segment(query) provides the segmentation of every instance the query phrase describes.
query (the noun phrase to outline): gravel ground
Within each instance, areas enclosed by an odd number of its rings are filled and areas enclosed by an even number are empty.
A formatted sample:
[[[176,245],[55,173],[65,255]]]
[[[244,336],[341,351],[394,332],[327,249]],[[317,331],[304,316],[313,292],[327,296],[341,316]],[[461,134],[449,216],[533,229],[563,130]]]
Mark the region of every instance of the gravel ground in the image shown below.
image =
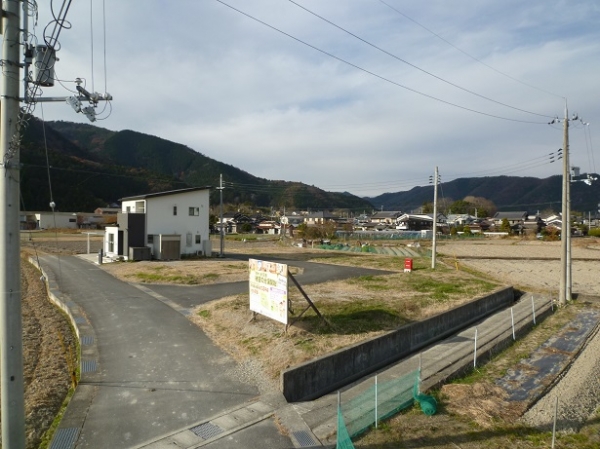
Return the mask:
[[[480,242],[449,242],[441,246],[440,251],[448,256],[458,258],[459,264],[467,266],[521,288],[550,292],[558,292],[560,275],[560,242],[549,242],[499,240]],[[565,374],[546,395],[539,400],[522,418],[523,423],[535,428],[552,429],[556,401],[558,397],[557,430],[571,432],[579,430],[587,419],[593,416],[600,406],[600,334],[597,330],[579,356]],[[597,277],[600,257],[598,241],[586,241],[575,242],[572,247],[572,267],[573,293],[596,303],[600,303],[600,284]],[[526,260],[526,258],[553,258],[556,260]],[[485,257],[497,257],[506,259],[485,259]],[[586,259],[597,259],[592,261]]]
[[[600,405],[600,332],[596,332],[583,351],[560,381],[523,416],[522,421],[528,426],[551,430],[553,424],[555,409],[557,410],[557,431],[570,432],[575,432],[579,430],[585,421],[592,417]],[[558,408],[555,407],[558,398]]]

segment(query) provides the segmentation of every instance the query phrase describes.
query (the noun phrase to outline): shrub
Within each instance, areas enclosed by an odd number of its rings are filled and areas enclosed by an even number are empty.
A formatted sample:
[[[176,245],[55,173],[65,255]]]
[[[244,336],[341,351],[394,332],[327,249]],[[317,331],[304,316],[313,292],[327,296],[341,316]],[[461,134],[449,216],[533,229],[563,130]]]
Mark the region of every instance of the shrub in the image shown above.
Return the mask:
[[[600,228],[592,228],[594,229],[589,229],[588,234],[590,236],[596,237],[600,237]]]

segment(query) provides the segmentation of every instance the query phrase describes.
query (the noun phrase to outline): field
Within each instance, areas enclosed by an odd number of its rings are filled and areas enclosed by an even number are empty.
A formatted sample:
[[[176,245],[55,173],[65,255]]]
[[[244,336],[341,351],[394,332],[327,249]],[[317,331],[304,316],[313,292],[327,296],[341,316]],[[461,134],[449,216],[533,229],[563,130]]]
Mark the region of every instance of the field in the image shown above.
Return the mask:
[[[283,326],[265,318],[249,321],[246,295],[220,299],[198,309],[193,318],[215,341],[231,354],[253,379],[263,379],[260,388],[264,392],[276,387],[277,374],[283,368],[315,356],[379,334],[406,322],[423,318],[493,289],[497,285],[510,284],[527,291],[558,291],[560,243],[505,239],[444,241],[438,244],[439,264],[435,272],[430,271],[428,258],[415,259],[415,271],[409,275],[402,272],[402,258],[365,254],[352,254],[286,246],[270,241],[226,242],[226,253],[243,253],[267,260],[272,256],[334,264],[364,266],[395,271],[392,275],[366,277],[307,286],[306,291],[332,325],[325,325],[308,312],[306,317],[285,332]],[[488,386],[493,379],[542,342],[582,307],[597,307],[600,287],[595,277],[600,247],[597,240],[582,239],[573,241],[573,291],[580,297],[577,302],[544,321],[526,338],[469,378],[466,386],[434,392],[440,401],[440,412],[432,417],[426,417],[416,410],[398,415],[355,443],[357,447],[410,447],[473,448],[482,446],[527,448],[550,447],[548,430],[525,426],[514,413],[497,409],[502,399]],[[192,285],[248,279],[246,263],[224,258],[193,261],[105,264],[104,269],[129,282],[167,282]],[[590,386],[600,377],[599,343],[597,338],[588,345],[592,349],[571,370],[579,381],[573,381],[574,391],[565,388],[560,397],[579,397],[600,403],[600,388]],[[57,382],[53,376],[40,376],[45,388],[54,398],[53,411],[59,406],[69,384],[69,375],[66,361],[71,337],[62,329],[67,346],[61,346],[58,330],[48,330],[49,352],[57,360],[63,360],[62,365],[47,369],[49,374],[62,369],[62,381]],[[53,234],[23,238],[23,246],[33,250],[67,254],[87,251],[87,236]],[[596,414],[576,432],[561,434],[556,447],[592,448],[600,446],[600,417]],[[35,358],[31,345],[39,343],[25,340],[27,358]],[[304,300],[296,293],[291,293],[293,304],[298,310]],[[94,235],[91,239],[91,252],[95,253],[101,241]],[[36,365],[38,360],[26,360],[26,371]],[[24,313],[25,327],[31,326],[32,317]],[[30,409],[38,400],[28,399]],[[51,320],[48,329],[59,326]],[[49,420],[47,412],[40,424]]]

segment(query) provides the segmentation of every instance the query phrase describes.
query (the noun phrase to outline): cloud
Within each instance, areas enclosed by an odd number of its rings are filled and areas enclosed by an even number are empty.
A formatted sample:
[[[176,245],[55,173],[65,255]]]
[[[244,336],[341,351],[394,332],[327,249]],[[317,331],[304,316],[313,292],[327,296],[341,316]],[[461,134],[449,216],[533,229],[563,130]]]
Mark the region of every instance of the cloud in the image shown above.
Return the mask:
[[[570,107],[590,123],[599,122],[600,106],[596,99],[600,44],[599,7],[592,1],[478,1],[410,3],[385,0],[414,21],[373,0],[335,1],[297,0],[300,4],[379,47],[443,79],[482,95],[474,96],[398,61],[288,2],[269,0],[227,0],[231,5],[295,37],[392,82],[375,77],[263,25],[215,1],[130,0],[126,2],[106,2],[106,79],[104,75],[104,42],[101,4],[95,1],[93,13],[81,2],[75,2],[68,16],[73,28],[61,32],[58,72],[62,80],[84,77],[91,84],[91,22],[94,30],[94,89],[103,92],[105,82],[114,99],[112,115],[98,125],[113,129],[131,129],[178,142],[263,178],[299,181],[325,188],[369,195],[426,184],[436,164],[443,178],[505,174],[546,177],[557,172],[556,166],[543,159],[562,145],[562,129],[545,125],[549,118],[525,113],[482,98],[487,97],[516,108],[548,116],[563,115],[565,95]],[[587,171],[589,155],[582,129],[572,128],[573,161]],[[86,120],[64,104],[44,105],[45,119]],[[476,61],[420,27],[415,20],[482,62]],[[456,107],[402,88],[398,84],[461,107]],[[40,30],[49,15],[40,4]],[[68,95],[58,87],[46,90],[47,95]],[[527,124],[488,116],[543,123]],[[515,82],[497,70],[527,83]]]

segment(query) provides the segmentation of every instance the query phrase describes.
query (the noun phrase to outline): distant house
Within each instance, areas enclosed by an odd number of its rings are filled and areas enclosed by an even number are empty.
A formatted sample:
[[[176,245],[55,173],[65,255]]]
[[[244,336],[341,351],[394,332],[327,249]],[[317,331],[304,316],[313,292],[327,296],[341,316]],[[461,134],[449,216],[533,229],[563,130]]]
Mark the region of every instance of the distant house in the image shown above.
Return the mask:
[[[23,211],[19,213],[20,221],[20,230],[32,230],[60,228],[66,228],[77,229],[77,214],[69,212],[35,211]]]
[[[433,214],[404,214],[396,219],[396,229],[401,230],[419,231],[424,230],[432,230],[433,226]],[[437,219],[437,227],[446,226],[447,218],[442,214],[438,214]]]
[[[400,211],[379,211],[370,217],[370,222],[376,224],[395,225],[397,218],[404,214]]]
[[[105,254],[110,257],[120,257],[133,260],[146,259],[150,257],[157,259],[179,259],[183,256],[199,254],[210,255],[211,251],[209,236],[209,187],[197,187],[135,196],[122,199],[121,211],[117,215],[117,226],[106,227],[104,246]]]
[[[309,213],[303,216],[304,222],[309,226],[317,225],[321,224],[321,225],[328,221],[338,221],[339,217],[326,211],[319,212]]]
[[[121,210],[121,208],[117,207],[99,207],[94,210],[94,214],[99,215],[117,215]]]
[[[498,226],[501,225],[503,220],[506,219],[511,226],[511,227],[515,225],[520,223],[524,223],[527,219],[528,215],[527,211],[510,211],[506,212],[497,212],[494,216],[494,221]]]
[[[448,225],[453,226],[461,226],[475,224],[479,224],[475,222],[477,218],[469,214],[448,214],[447,221]]]

